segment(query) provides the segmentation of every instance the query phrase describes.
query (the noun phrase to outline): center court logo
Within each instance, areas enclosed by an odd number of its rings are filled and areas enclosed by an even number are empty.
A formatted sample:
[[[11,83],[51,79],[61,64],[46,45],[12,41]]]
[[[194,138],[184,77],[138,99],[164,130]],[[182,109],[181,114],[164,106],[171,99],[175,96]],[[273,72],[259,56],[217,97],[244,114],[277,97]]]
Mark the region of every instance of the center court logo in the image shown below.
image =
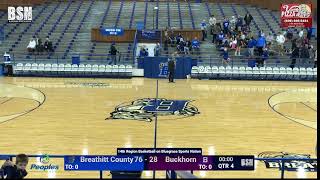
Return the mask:
[[[190,103],[193,101],[187,100],[175,100],[163,99],[145,98],[143,99],[138,99],[129,103],[125,103],[118,105],[112,113],[109,114],[111,115],[108,119],[115,119],[134,120],[138,120],[150,122],[154,119],[156,115],[161,116],[171,116],[176,119],[180,117],[181,118],[193,116],[200,113],[198,110],[199,109]]]
[[[27,22],[31,22],[32,20],[32,7],[30,6],[26,6],[22,7],[22,6],[15,7],[9,6],[8,9],[8,22],[11,23]]]
[[[31,164],[31,168],[29,169],[33,170],[42,171],[54,170],[58,170],[59,168],[59,166],[55,164],[51,164],[50,162],[50,158],[48,154],[45,154],[39,158],[39,161],[40,165],[38,164]]]

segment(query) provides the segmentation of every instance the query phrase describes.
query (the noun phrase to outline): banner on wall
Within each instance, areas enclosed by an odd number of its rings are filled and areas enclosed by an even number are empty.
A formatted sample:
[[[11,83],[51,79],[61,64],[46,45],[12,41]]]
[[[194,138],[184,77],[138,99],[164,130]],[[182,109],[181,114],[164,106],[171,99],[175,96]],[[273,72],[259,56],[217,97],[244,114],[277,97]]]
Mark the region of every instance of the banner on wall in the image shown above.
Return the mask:
[[[291,4],[281,4],[280,10],[281,16],[281,27],[284,28],[294,27],[311,28],[312,26],[312,4],[301,4],[293,3]]]
[[[123,36],[124,34],[124,29],[122,28],[101,28],[100,31],[102,35],[107,36]]]
[[[143,40],[160,40],[161,38],[161,31],[147,30],[141,30],[141,31],[139,30],[137,34],[137,38]]]

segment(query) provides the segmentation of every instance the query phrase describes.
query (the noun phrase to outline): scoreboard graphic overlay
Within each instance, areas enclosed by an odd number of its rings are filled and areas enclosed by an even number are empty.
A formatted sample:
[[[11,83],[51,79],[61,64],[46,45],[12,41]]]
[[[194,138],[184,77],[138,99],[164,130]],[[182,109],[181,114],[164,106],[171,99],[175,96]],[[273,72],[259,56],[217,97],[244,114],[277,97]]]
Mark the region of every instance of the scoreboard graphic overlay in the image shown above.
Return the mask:
[[[87,155],[65,156],[64,161],[64,169],[67,171],[94,171],[98,170],[121,171],[164,170],[194,170],[211,171],[209,170],[218,171],[253,171],[255,168],[254,159],[254,155],[222,155],[212,156],[202,155],[202,149],[198,148],[189,148],[177,149],[171,148],[167,149],[165,148],[161,149],[143,148],[142,149],[134,148],[136,149],[118,148],[117,155]]]

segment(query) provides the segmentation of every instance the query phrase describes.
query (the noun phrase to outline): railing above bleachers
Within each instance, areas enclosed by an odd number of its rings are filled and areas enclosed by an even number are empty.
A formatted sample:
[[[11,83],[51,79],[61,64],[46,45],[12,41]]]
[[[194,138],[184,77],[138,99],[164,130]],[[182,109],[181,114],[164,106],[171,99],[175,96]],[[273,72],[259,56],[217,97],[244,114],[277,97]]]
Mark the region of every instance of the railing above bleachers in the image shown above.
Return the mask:
[[[31,54],[19,53],[11,54],[11,59],[14,64],[19,63],[51,63],[64,64],[71,63],[73,55],[79,56],[81,63],[90,64],[102,64],[106,65],[108,64],[112,64],[112,55],[105,53],[98,54],[98,53],[93,54],[87,53],[71,53],[66,57],[64,57],[63,53],[57,53],[53,54],[49,59],[46,54],[39,54],[35,53],[30,55]],[[191,57],[194,61],[193,65],[212,66],[221,66],[226,65],[220,56],[209,56],[192,54],[188,55],[180,54],[179,57]],[[256,66],[253,64],[257,64],[257,60],[262,59],[256,56],[252,57],[242,56],[236,56],[230,55],[230,60],[227,66]],[[267,57],[263,66],[278,67],[289,67],[293,61],[289,57],[283,56],[270,56],[268,59]],[[140,56],[136,52],[137,41],[136,40],[134,45],[133,43],[133,51],[130,53],[120,53],[116,55],[117,63],[134,65],[136,61],[136,56]],[[314,59],[308,58],[309,59],[301,58],[296,59],[295,67],[314,67]],[[170,57],[172,55],[163,53],[161,56],[166,56]]]

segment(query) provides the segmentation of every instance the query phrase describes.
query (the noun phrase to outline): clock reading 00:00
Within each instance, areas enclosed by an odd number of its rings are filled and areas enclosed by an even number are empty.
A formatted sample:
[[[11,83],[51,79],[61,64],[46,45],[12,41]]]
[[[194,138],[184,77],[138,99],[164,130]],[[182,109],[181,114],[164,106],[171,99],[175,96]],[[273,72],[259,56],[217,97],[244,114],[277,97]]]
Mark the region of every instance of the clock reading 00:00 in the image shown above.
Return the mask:
[[[219,162],[233,162],[233,157],[219,157]]]

